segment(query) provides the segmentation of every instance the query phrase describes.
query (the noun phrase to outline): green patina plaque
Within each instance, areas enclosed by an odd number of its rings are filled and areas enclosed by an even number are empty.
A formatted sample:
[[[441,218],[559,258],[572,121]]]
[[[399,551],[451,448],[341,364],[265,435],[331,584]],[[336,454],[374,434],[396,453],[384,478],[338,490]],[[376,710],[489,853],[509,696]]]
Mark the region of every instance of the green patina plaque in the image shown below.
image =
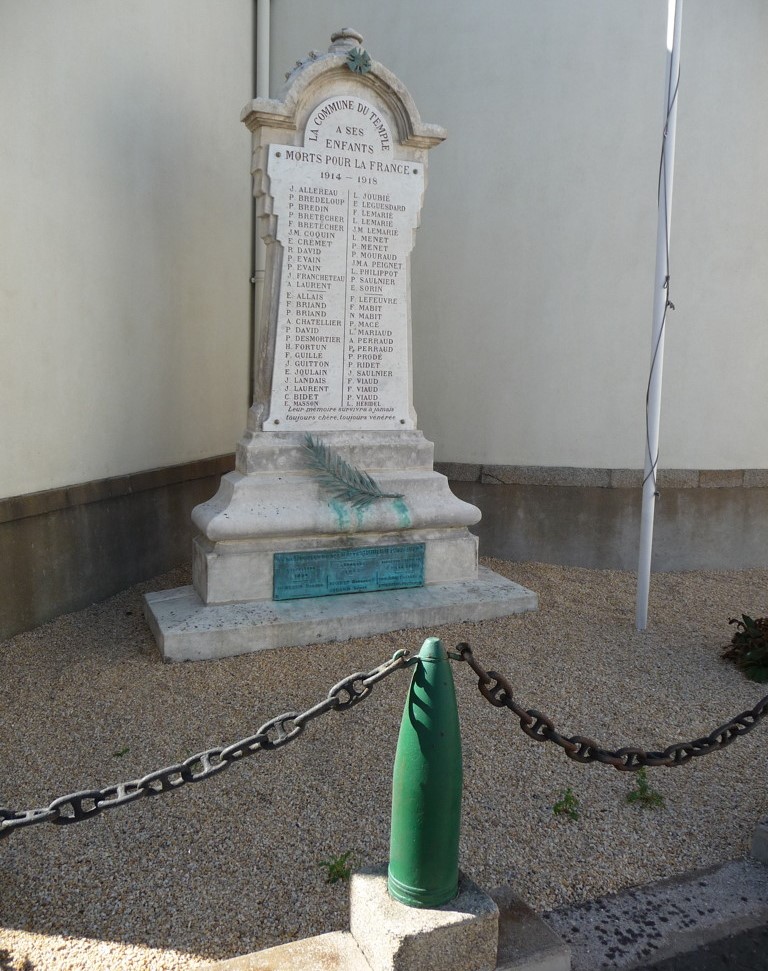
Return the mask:
[[[422,586],[424,582],[425,543],[389,546],[279,553],[274,553],[274,573],[273,600],[282,600],[319,597],[340,594],[377,591]]]

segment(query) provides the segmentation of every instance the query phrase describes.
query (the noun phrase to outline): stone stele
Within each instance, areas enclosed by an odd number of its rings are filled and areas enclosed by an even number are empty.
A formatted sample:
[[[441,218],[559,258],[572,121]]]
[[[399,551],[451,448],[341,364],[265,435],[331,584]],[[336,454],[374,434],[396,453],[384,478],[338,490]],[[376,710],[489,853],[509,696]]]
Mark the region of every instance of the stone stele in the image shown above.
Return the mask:
[[[536,595],[498,575],[478,569],[476,537],[467,529],[481,518],[478,509],[452,495],[446,478],[433,470],[433,446],[418,429],[413,403],[410,279],[410,256],[424,195],[428,152],[445,138],[444,129],[423,123],[409,92],[389,70],[366,55],[359,33],[346,29],[334,34],[328,54],[312,54],[292,71],[278,100],[254,99],[241,116],[253,136],[252,168],[259,230],[267,246],[264,294],[255,335],[255,390],[246,430],[236,449],[236,470],[224,476],[216,496],[194,509],[193,586],[147,595],[145,613],[166,659],[200,659],[466,620],[480,620],[536,608]],[[370,476],[384,496],[360,505],[328,484],[309,463],[308,434],[336,467]]]

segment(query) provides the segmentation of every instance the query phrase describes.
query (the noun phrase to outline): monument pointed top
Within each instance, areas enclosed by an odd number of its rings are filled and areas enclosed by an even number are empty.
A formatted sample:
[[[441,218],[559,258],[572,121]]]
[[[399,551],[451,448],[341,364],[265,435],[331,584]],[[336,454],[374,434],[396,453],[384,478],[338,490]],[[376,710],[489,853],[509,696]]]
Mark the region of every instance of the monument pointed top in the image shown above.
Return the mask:
[[[401,81],[382,64],[372,58],[363,47],[363,34],[350,27],[343,27],[331,34],[331,44],[326,54],[313,50],[286,74],[286,84],[275,99],[257,98],[246,104],[241,113],[241,119],[254,134],[265,128],[294,131],[306,123],[308,111],[321,100],[321,94],[327,97],[338,91],[347,92],[350,82],[368,91],[366,97],[379,99],[379,107],[387,112],[397,141],[402,147],[427,150],[441,143],[446,137],[446,131],[438,126],[423,123],[412,97]]]
[[[357,31],[352,28],[347,27],[343,27],[331,35],[331,45],[329,48],[329,53],[339,53],[343,54],[363,44],[363,36]]]

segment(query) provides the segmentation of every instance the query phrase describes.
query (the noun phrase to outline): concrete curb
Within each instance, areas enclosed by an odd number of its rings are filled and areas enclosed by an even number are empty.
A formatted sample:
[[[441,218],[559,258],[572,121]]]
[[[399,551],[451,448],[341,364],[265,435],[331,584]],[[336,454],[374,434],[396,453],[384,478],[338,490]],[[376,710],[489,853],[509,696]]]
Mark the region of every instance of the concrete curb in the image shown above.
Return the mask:
[[[572,971],[596,971],[600,969],[639,969],[658,961],[695,951],[707,944],[768,923],[768,865],[753,859],[744,859],[634,889],[545,914],[544,919],[554,932],[570,945],[572,954]]]

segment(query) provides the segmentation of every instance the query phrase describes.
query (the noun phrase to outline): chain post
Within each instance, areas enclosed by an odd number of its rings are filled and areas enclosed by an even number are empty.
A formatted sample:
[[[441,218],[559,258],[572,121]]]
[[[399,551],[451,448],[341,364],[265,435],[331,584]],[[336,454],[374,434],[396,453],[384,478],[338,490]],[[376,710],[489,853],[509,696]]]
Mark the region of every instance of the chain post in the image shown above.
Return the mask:
[[[462,757],[458,712],[453,678],[447,654],[440,639],[432,637],[425,641],[417,658],[404,709],[394,763],[388,891],[393,898],[411,907],[437,907],[456,897],[458,890],[458,864],[462,785]]]

